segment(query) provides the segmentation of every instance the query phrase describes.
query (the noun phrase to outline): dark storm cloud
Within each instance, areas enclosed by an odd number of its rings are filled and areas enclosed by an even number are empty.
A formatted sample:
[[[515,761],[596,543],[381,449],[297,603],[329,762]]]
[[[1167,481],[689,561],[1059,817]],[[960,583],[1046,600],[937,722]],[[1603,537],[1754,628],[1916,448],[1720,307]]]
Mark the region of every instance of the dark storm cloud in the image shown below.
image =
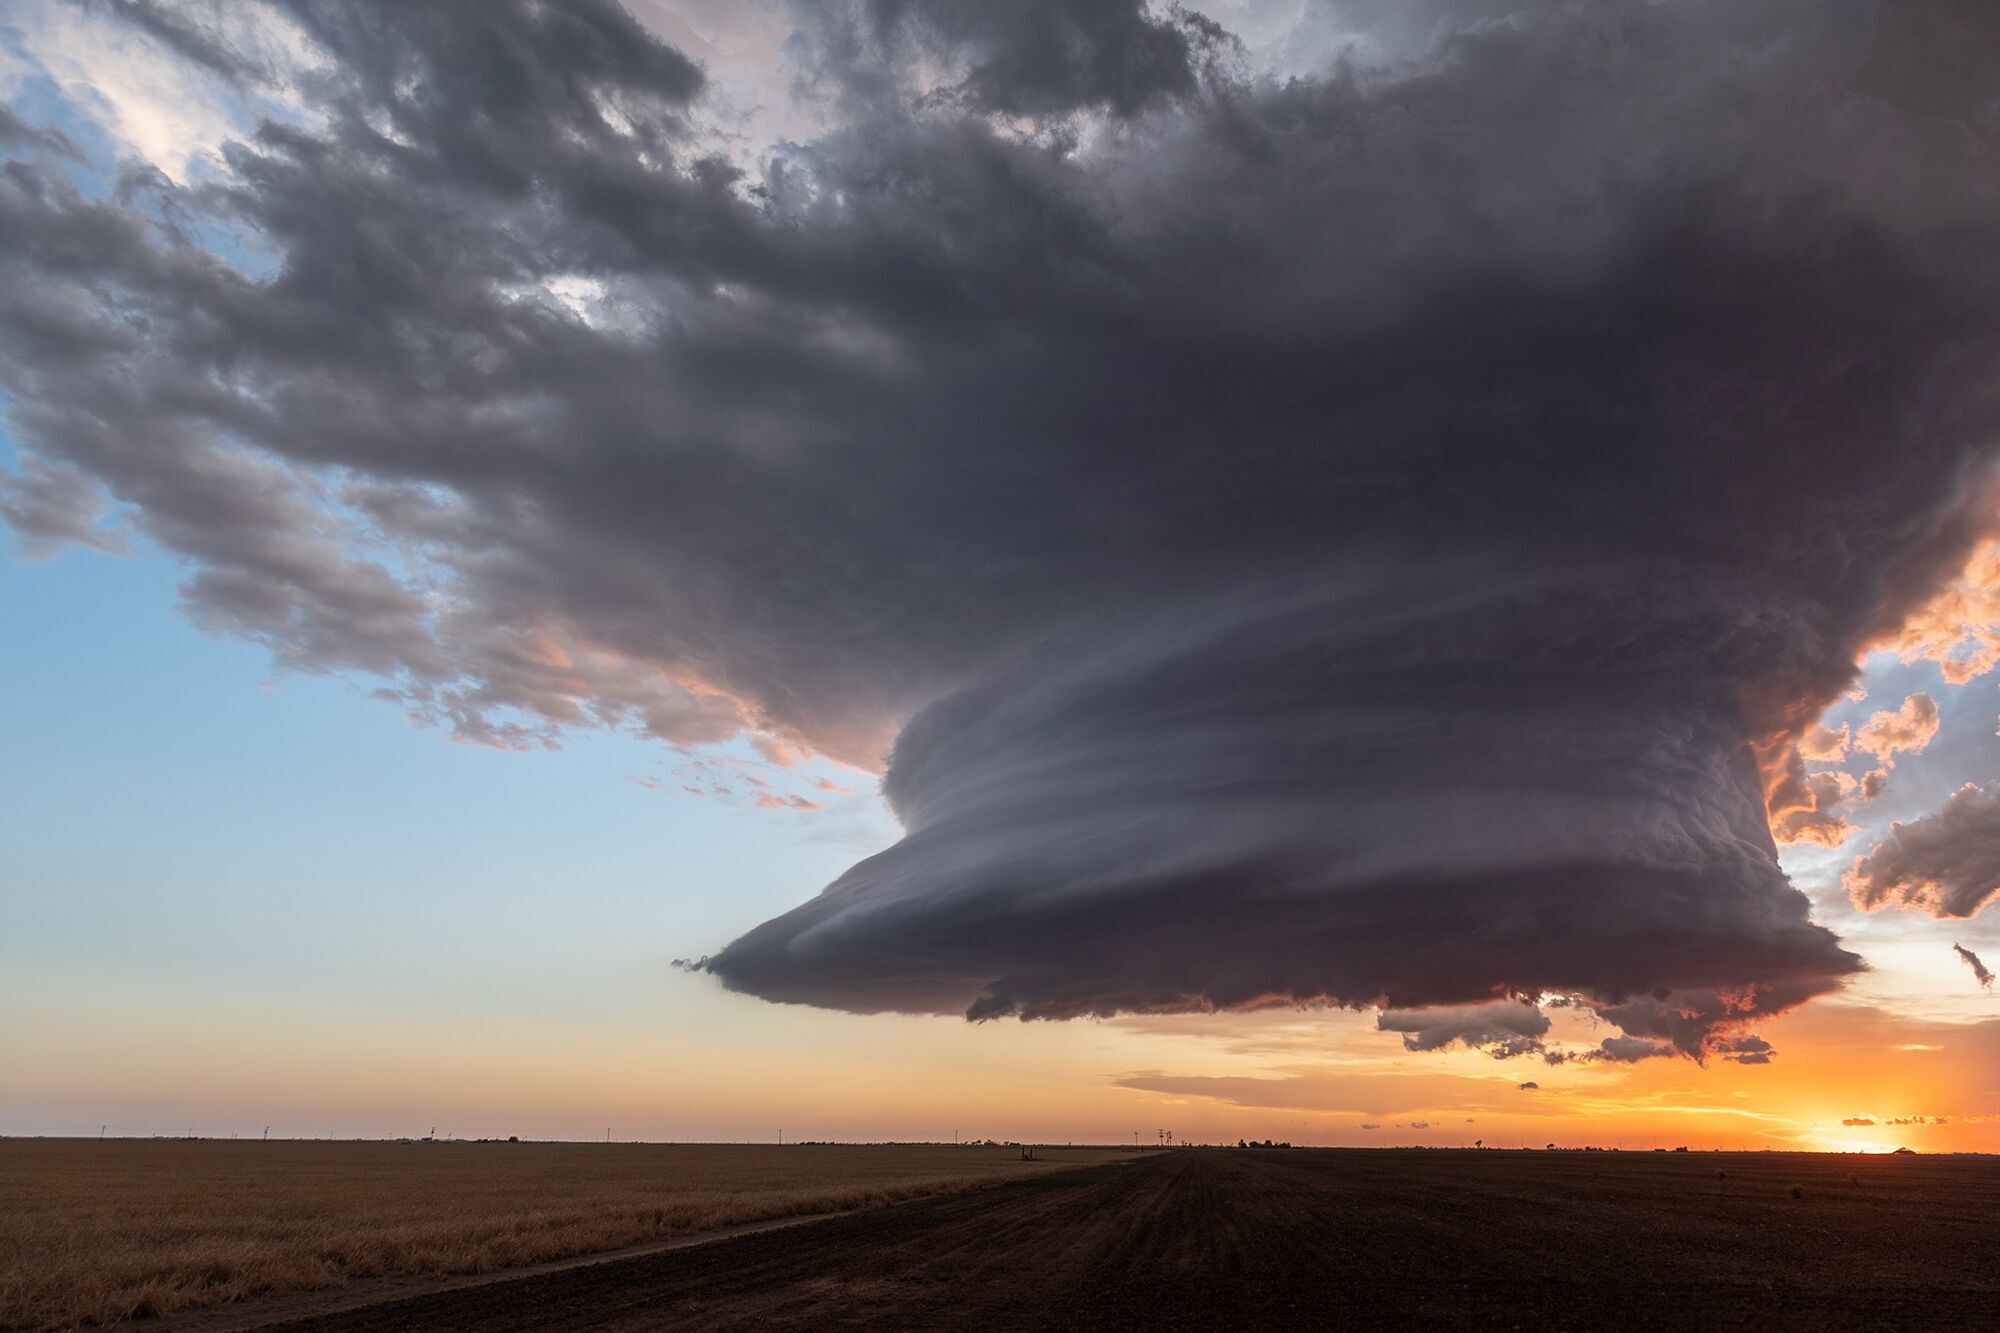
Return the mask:
[[[180,8],[152,0],[82,0],[86,4],[103,9],[120,17],[190,63],[231,79],[254,77],[257,72],[256,63],[232,47],[221,34]]]
[[[1041,117],[1097,107],[1127,117],[1163,100],[1196,92],[1198,70],[1227,36],[1209,20],[1178,9],[1165,19],[1152,16],[1143,0],[1021,0],[1003,5],[971,0],[801,0],[795,6],[801,28],[794,41],[814,75],[835,80],[847,91],[873,100],[888,94],[943,96],[979,112]],[[940,86],[927,89],[912,86],[935,69],[942,70]]]
[[[315,45],[298,123],[263,126],[198,190],[140,176],[105,196],[28,157],[0,175],[0,365],[28,462],[10,494],[30,540],[84,540],[105,490],[138,527],[190,560],[189,611],[300,669],[369,672],[412,714],[488,743],[529,746],[599,723],[693,745],[749,731],[775,756],[811,748],[886,771],[905,839],[706,961],[726,985],[773,999],[840,1007],[1036,1017],[1317,1003],[1439,1009],[1572,993],[1621,1028],[1596,1058],[1736,1054],[1746,1024],[1833,988],[1857,966],[1778,870],[1765,808],[1816,809],[1810,783],[1785,788],[1786,755],[1850,678],[1853,654],[1935,586],[1984,524],[2000,255],[1992,128],[1969,80],[1942,108],[1904,49],[1932,43],[1899,6],[1701,1],[1351,7],[1357,46],[1321,76],[1274,84],[1237,71],[1211,26],[1129,4],[865,4],[822,10],[795,44],[804,80],[839,89],[839,121],[749,173],[710,152],[701,71],[608,5],[297,3],[283,7]],[[222,231],[245,239],[225,260],[198,243]]]
[[[1624,1063],[1634,1063],[1647,1059],[1664,1057],[1676,1054],[1673,1044],[1626,1036],[1606,1038],[1599,1051],[1591,1053],[1593,1057]]]
[[[1744,1035],[1732,1038],[1725,1038],[1712,1044],[1711,1049],[1720,1054],[1723,1059],[1746,1065],[1770,1063],[1777,1053],[1771,1043],[1756,1035]]]

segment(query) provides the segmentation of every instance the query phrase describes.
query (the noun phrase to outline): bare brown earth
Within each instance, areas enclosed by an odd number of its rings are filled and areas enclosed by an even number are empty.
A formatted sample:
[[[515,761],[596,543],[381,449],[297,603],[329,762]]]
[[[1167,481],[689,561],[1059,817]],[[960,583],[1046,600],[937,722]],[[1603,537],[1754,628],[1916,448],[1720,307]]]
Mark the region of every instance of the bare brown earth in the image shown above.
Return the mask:
[[[323,1333],[428,1329],[1071,1328],[1992,1328],[2000,1323],[2000,1158],[1719,1154],[1189,1150],[1060,1174],[657,1255],[617,1260],[283,1325]]]

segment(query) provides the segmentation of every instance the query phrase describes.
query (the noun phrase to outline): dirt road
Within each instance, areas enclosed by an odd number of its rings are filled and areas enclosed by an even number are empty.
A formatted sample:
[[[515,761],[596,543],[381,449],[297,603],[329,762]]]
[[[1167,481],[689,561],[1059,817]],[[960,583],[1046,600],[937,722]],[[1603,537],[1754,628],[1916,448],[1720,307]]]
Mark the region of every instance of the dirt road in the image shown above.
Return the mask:
[[[1364,1328],[1971,1328],[2000,1324],[2000,1159],[1625,1153],[1210,1151],[1193,1149],[653,1256],[626,1259],[372,1307],[280,1327],[346,1333],[420,1329],[1079,1328],[1355,1327]]]

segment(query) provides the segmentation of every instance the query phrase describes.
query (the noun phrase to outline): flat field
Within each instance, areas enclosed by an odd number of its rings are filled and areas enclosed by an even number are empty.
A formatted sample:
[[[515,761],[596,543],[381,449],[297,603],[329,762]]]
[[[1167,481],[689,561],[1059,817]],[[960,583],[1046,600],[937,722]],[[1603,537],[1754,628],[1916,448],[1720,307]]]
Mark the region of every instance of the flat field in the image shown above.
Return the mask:
[[[1186,1150],[718,1242],[340,1312],[279,1326],[291,1333],[406,1333],[410,1329],[529,1333],[823,1329],[1610,1329],[1992,1329],[2000,1323],[2000,1159],[1726,1154]]]
[[[934,1147],[312,1142],[0,1139],[0,1327],[62,1328],[392,1275],[469,1273],[607,1250],[748,1222],[861,1207],[1032,1175],[1118,1156],[1110,1150],[1043,1149],[1041,1163],[1023,1163],[1016,1149]]]

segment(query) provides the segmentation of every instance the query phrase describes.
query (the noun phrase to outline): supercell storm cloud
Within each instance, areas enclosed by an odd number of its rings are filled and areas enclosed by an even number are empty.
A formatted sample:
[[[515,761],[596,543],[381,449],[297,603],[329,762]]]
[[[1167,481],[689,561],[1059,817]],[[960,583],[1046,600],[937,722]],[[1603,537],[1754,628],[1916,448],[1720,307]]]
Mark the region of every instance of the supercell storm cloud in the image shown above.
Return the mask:
[[[1325,4],[1309,73],[1273,75],[1215,18],[1113,0],[992,6],[943,0],[800,6],[791,72],[826,124],[744,166],[731,156],[711,78],[612,5],[298,3],[244,21],[131,5],[149,40],[270,111],[262,129],[182,180],[135,168],[106,189],[77,183],[78,148],[40,126],[0,120],[11,162],[0,182],[0,366],[24,457],[0,504],[29,544],[108,543],[107,504],[189,562],[188,612],[300,669],[364,673],[412,714],[484,742],[529,746],[598,723],[695,746],[735,736],[877,768],[907,836],[704,962],[730,988],[829,1008],[1058,1017],[1285,1004],[1379,1005],[1410,1044],[1535,1051],[1548,1024],[1512,1001],[1571,995],[1622,1030],[1589,1058],[1770,1057],[1746,1024],[1830,990],[1859,968],[1778,868],[1769,820],[1815,813],[1793,744],[1990,527],[2000,298],[1999,43],[1989,5],[1860,1]]]

